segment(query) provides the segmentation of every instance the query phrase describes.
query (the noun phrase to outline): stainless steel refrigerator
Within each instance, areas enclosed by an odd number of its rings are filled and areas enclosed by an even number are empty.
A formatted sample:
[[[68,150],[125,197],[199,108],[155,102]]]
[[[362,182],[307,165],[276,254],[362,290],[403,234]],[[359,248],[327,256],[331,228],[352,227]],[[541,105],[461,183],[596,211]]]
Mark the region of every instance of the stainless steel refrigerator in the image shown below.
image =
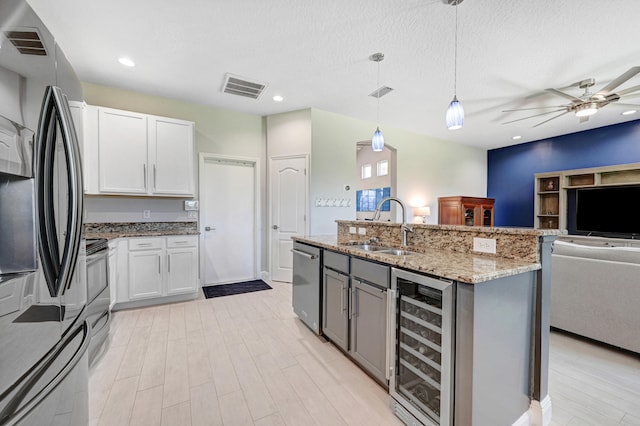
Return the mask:
[[[87,293],[82,232],[82,181],[79,146],[68,100],[82,101],[81,85],[53,37],[24,0],[0,0],[0,425],[86,425],[88,421],[88,362],[87,349],[92,329],[85,317]]]

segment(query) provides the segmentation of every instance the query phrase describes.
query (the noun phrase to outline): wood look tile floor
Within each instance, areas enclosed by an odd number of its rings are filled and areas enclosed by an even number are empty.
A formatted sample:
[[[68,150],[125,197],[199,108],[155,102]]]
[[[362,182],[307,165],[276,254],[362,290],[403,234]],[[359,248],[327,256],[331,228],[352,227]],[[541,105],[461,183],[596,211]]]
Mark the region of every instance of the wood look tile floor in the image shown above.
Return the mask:
[[[90,425],[217,425],[232,426],[257,425],[402,425],[391,412],[389,396],[385,390],[364,373],[331,344],[313,335],[291,311],[291,285],[274,282],[270,290],[211,299],[198,298],[194,301],[114,312],[107,348],[90,369],[89,396]],[[552,425],[640,425],[640,357],[606,348],[560,333],[552,333],[551,346],[550,391],[553,407]]]

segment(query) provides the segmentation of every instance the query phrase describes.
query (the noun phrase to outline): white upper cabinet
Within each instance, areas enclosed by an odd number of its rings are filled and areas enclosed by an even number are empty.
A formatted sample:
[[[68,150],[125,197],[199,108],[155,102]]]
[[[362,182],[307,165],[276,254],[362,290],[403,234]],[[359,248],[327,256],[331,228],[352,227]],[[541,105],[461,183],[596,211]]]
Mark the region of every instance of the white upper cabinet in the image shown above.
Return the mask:
[[[152,175],[152,184],[151,189],[154,194],[165,195],[182,195],[189,196],[194,194],[194,145],[193,140],[194,128],[193,123],[161,117],[152,116],[148,118],[149,142],[149,163]]]
[[[85,173],[88,194],[99,194],[190,197],[194,195],[195,180],[194,165],[194,123],[186,121],[102,107],[87,106],[85,113]]]

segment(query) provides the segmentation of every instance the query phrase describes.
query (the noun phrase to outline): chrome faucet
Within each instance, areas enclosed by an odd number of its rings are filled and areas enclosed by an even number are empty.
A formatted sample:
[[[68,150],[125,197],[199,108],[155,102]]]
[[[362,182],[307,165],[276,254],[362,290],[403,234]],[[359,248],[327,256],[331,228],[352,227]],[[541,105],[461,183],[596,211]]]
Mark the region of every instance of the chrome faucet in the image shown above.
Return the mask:
[[[379,202],[377,206],[372,220],[375,221],[379,219],[381,213],[381,209],[383,204],[388,201],[393,201],[397,202],[400,206],[402,211],[402,227],[401,225],[402,233],[402,245],[403,247],[407,246],[407,235],[409,232],[413,232],[413,225],[407,224],[406,217],[406,211],[404,203],[398,198],[394,197],[385,197]]]

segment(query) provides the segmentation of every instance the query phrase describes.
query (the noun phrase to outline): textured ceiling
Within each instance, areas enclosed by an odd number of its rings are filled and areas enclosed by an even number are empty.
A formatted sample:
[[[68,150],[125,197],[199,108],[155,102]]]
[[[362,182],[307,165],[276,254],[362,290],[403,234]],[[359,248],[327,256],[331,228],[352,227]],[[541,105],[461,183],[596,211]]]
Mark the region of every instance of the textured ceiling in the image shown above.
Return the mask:
[[[587,78],[596,78],[594,92],[633,66],[640,65],[640,45],[637,40],[640,0],[538,0],[532,1],[466,0],[458,6],[458,46],[457,95],[465,109],[465,124],[462,130],[450,131],[445,127],[444,113],[453,96],[455,9],[439,0],[184,0],[117,0],[103,1],[71,0],[27,0],[57,38],[80,78],[84,81],[260,115],[265,115],[311,107],[376,122],[376,100],[368,95],[377,88],[377,65],[367,59],[374,52],[384,52],[385,58],[380,65],[380,84],[392,87],[394,91],[380,99],[380,127],[391,126],[475,146],[494,148],[588,129],[640,118],[640,113],[626,117],[619,114],[627,108],[611,103],[583,124],[571,113],[538,127],[532,127],[552,114],[506,125],[501,123],[549,110],[503,113],[507,109],[568,104],[569,100],[543,91],[547,87],[562,88]],[[225,72],[269,83],[264,95],[258,101],[221,93]],[[125,55],[136,61],[136,68],[122,67],[116,60]],[[640,85],[640,74],[619,88]],[[575,86],[565,90],[579,97],[583,91]],[[274,94],[281,94],[286,100],[278,104],[271,99]],[[640,96],[624,101],[640,104]],[[517,142],[510,138],[515,135],[523,136]]]

